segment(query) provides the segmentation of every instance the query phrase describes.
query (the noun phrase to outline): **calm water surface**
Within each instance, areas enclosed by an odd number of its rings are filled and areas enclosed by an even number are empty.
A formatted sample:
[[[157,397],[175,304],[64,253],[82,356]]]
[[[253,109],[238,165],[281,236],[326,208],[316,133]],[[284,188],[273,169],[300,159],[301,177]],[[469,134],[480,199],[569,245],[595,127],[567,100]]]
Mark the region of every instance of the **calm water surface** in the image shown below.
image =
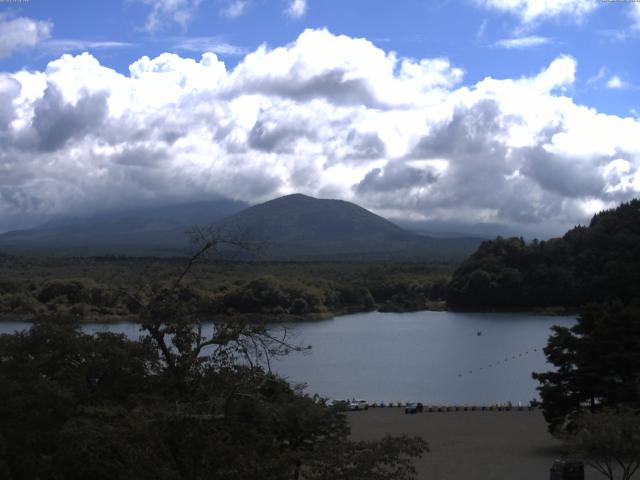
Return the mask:
[[[331,398],[363,398],[372,401],[420,401],[428,403],[484,404],[510,401],[525,403],[537,396],[536,383],[531,378],[531,372],[550,370],[541,350],[546,343],[552,325],[570,326],[575,323],[575,317],[550,317],[521,314],[423,312],[396,314],[374,312],[338,317],[334,319],[285,326],[298,345],[312,345],[311,351],[304,354],[291,354],[273,363],[273,369],[293,382],[305,382],[309,391]],[[134,339],[140,333],[136,324],[85,325],[86,332],[111,331],[123,332]],[[0,333],[28,328],[28,323],[0,323]]]

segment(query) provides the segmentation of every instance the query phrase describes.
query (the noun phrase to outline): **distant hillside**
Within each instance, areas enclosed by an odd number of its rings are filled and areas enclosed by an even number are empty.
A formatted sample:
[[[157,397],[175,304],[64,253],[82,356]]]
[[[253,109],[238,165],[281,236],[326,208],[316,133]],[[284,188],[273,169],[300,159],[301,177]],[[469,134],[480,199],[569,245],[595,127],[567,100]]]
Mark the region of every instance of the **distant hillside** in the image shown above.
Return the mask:
[[[212,201],[173,205],[98,214],[85,218],[65,219],[51,222],[34,229],[10,232],[0,235],[0,250],[12,253],[46,254],[59,255],[77,255],[81,256],[115,254],[147,256],[181,254],[188,245],[184,232],[194,225],[212,224],[221,219],[247,207],[246,203],[225,199]]]
[[[0,252],[78,256],[102,255],[155,256],[179,255],[184,253],[188,245],[184,232],[194,225],[214,225],[221,233],[260,246],[259,256],[249,256],[254,259],[286,261],[359,260],[459,260],[470,254],[481,243],[479,238],[432,238],[410,232],[363,208],[345,201],[318,199],[296,193],[247,208],[245,204],[228,200],[104,214],[88,218],[52,223],[36,229],[12,232],[0,235]]]
[[[522,239],[512,238],[483,242],[479,249],[457,269],[448,288],[448,305],[454,308],[505,308],[520,307],[524,308],[558,306],[574,308],[590,302],[613,300],[629,303],[640,301],[640,200],[634,200],[615,209],[602,212],[594,216],[588,227],[579,226],[569,231],[561,238],[527,244]]]
[[[268,259],[309,260],[325,259],[338,260],[364,260],[368,259],[413,260],[437,259],[444,260],[459,259],[471,253],[481,243],[479,238],[431,238],[407,231],[385,219],[355,204],[341,200],[319,199],[299,194],[294,194],[275,199],[246,209],[219,222],[218,227],[226,231],[237,232],[240,237],[262,244],[264,257]]]

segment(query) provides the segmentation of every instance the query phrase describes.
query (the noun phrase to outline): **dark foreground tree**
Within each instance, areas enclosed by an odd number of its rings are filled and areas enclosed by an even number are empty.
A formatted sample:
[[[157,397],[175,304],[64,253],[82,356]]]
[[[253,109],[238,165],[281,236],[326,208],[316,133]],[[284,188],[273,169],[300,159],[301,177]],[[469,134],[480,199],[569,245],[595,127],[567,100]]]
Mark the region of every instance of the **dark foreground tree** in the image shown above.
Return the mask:
[[[595,413],[585,412],[577,418],[575,432],[563,436],[565,446],[571,455],[582,459],[589,465],[610,480],[630,480],[640,466],[640,412],[627,409],[605,409]]]
[[[596,411],[605,407],[619,407],[640,408],[640,308],[634,307],[590,305],[583,310],[575,326],[568,328],[556,326],[544,351],[548,361],[556,367],[555,371],[532,374],[540,383],[539,390],[542,401],[543,411],[551,433],[566,429],[571,430],[576,415],[584,410]]]
[[[171,285],[150,284],[145,291],[125,292],[131,302],[137,302],[143,334],[137,342],[112,333],[85,334],[74,324],[46,317],[25,332],[0,337],[0,478],[15,480],[47,479],[133,479],[188,480],[213,479],[235,480],[254,479],[411,479],[415,475],[412,460],[426,452],[426,444],[420,438],[389,437],[379,442],[356,443],[349,440],[349,430],[345,416],[270,373],[270,357],[299,349],[288,341],[285,330],[279,336],[262,326],[230,321],[204,325],[197,302],[181,284],[193,263],[218,245],[204,237],[192,259]]]

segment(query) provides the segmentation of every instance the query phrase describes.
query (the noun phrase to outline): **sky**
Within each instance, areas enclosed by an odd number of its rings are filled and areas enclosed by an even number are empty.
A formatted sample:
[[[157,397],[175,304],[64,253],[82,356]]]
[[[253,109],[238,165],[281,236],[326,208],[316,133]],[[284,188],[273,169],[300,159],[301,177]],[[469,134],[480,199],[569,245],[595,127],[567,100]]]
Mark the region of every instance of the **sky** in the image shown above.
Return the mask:
[[[157,0],[0,0],[0,231],[30,227],[54,218],[223,197],[256,203],[295,192],[352,201],[389,218],[462,231],[489,225],[542,238],[560,234],[601,210],[640,195],[640,2],[588,0]]]

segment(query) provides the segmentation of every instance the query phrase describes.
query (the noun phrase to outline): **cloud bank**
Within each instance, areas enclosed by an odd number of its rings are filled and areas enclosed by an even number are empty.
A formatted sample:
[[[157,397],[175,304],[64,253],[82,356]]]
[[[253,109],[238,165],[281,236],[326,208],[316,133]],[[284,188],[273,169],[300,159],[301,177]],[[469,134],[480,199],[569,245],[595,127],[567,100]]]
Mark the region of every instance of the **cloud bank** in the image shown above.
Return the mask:
[[[0,58],[8,57],[15,52],[24,49],[35,47],[37,44],[50,37],[52,26],[51,22],[43,21],[37,21],[26,17],[10,18],[0,13]]]
[[[0,230],[14,227],[16,218],[37,219],[50,215],[77,214],[111,208],[222,196],[255,203],[293,192],[355,201],[382,214],[418,220],[500,223],[514,227],[535,225],[541,232],[562,231],[602,208],[633,197],[640,193],[640,120],[604,114],[573,101],[569,94],[575,80],[577,64],[573,58],[562,55],[530,77],[514,79],[485,79],[473,85],[463,85],[464,71],[443,58],[407,59],[381,49],[365,39],[336,36],[325,30],[307,30],[292,44],[273,49],[263,46],[249,54],[231,71],[214,53],[205,53],[199,62],[168,53],[134,62],[126,76],[104,66],[89,54],[61,56],[43,70],[0,74],[0,220]]]

